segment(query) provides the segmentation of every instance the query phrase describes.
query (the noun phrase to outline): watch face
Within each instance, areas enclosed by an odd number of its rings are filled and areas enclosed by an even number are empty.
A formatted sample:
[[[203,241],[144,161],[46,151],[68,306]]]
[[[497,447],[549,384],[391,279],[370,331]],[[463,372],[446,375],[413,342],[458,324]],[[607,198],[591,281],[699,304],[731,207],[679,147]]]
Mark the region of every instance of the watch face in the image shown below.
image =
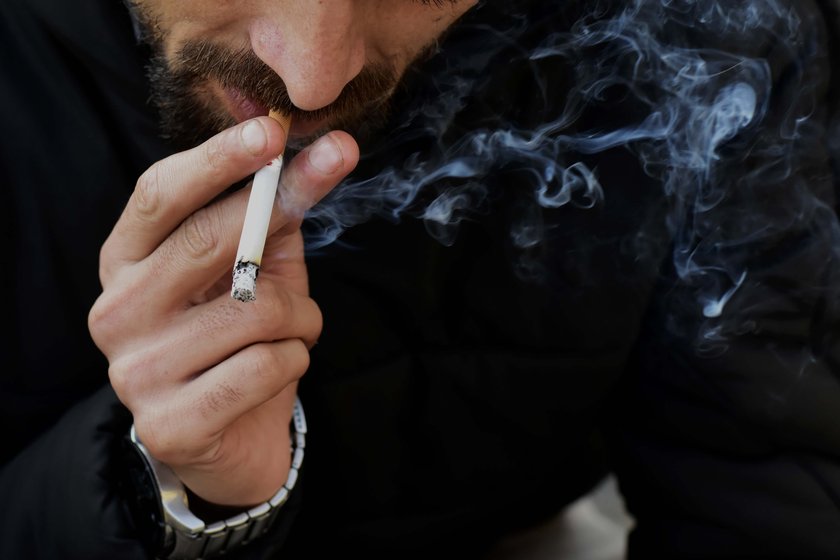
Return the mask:
[[[174,536],[171,531],[167,530],[161,505],[159,491],[151,467],[143,455],[127,437],[124,442],[124,451],[122,455],[124,461],[121,493],[134,521],[138,536],[150,553],[165,556],[174,546]]]

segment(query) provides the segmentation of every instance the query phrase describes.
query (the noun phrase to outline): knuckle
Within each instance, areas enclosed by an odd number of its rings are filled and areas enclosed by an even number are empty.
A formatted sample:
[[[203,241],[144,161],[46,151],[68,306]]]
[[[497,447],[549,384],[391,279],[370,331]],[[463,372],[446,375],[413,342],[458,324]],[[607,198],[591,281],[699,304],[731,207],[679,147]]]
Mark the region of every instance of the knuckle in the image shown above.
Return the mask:
[[[200,151],[203,164],[210,170],[217,171],[223,168],[227,159],[227,151],[225,148],[226,143],[223,140],[224,135],[218,135],[204,143]]]
[[[294,318],[294,304],[291,296],[287,291],[279,289],[274,289],[274,297],[271,298],[271,304],[268,311],[269,318],[272,318],[284,326],[289,326],[292,322]]]
[[[88,329],[94,341],[100,349],[105,350],[110,346],[110,341],[118,339],[120,335],[137,323],[138,315],[138,305],[143,305],[141,285],[133,282],[126,282],[117,290],[107,290],[102,292],[92,305],[88,313]]]
[[[310,364],[310,356],[307,348],[302,340],[297,338],[284,341],[283,346],[283,352],[285,368],[286,373],[294,379],[298,379],[303,376]]]
[[[104,286],[109,282],[113,275],[112,270],[116,252],[116,240],[113,236],[109,236],[103,243],[99,252],[99,265],[98,272],[101,283]]]
[[[255,330],[263,339],[272,340],[287,338],[291,335],[293,314],[292,303],[288,295],[272,284],[267,283],[262,289],[261,295],[258,300],[259,304],[255,310],[248,318]]]
[[[301,378],[308,371],[310,364],[310,355],[306,344],[300,339],[294,340],[296,353],[295,354],[294,367],[292,368],[291,373],[295,379]]]
[[[314,300],[308,297],[302,296],[278,289],[271,299],[271,304],[266,311],[263,319],[267,324],[265,325],[276,338],[299,338],[309,342],[314,342],[320,336],[323,326],[323,316],[320,308]]]
[[[119,399],[129,410],[133,410],[136,401],[135,392],[135,384],[131,375],[121,368],[111,366],[108,370],[108,378],[111,382],[111,386]]]
[[[211,207],[191,215],[185,221],[181,229],[181,234],[185,255],[189,259],[199,261],[214,255],[219,245],[219,223],[218,214]]]
[[[181,455],[177,441],[174,435],[149,414],[142,415],[135,415],[134,425],[138,436],[151,455],[162,462],[171,465],[177,464]]]
[[[110,314],[108,307],[104,302],[107,300],[101,295],[93,304],[88,313],[87,322],[89,331],[95,343],[101,348],[101,341],[105,340],[105,335],[110,331],[107,328],[108,318]]]
[[[304,341],[307,342],[314,343],[320,336],[323,330],[323,315],[320,307],[315,301],[308,297],[307,299],[311,308],[311,324],[303,337]]]
[[[145,384],[143,380],[148,377],[148,368],[141,365],[146,362],[141,360],[134,354],[110,360],[108,374],[110,383],[118,397],[130,410],[134,409],[134,403],[139,401],[145,388]]]
[[[122,403],[131,410],[132,394],[133,396],[131,377],[124,368],[120,367],[116,364],[112,363],[108,370],[109,381],[114,391]]]
[[[90,309],[88,315],[88,328],[92,338],[99,348],[103,349],[108,346],[108,342],[117,330],[122,313],[123,305],[117,298],[110,297],[103,293],[99,296]]]
[[[229,383],[221,382],[201,395],[198,406],[200,414],[205,418],[209,418],[219,413],[226,411],[239,403],[244,397],[242,391]]]
[[[274,351],[274,344],[261,344],[253,347],[253,352],[251,358],[251,365],[254,377],[263,380],[270,380],[278,374],[286,369],[286,361],[281,353]]]
[[[309,366],[309,353],[304,343],[300,339],[294,338],[272,343],[263,344],[253,347],[254,352],[252,356],[252,375],[261,381],[263,385],[276,387],[279,380],[283,380],[283,387],[291,380],[301,378]]]
[[[171,466],[187,463],[192,452],[189,438],[184,437],[187,433],[181,426],[177,419],[172,417],[162,406],[144,406],[141,410],[133,412],[135,430],[141,441],[151,455],[158,460]]]
[[[161,176],[162,172],[161,168],[162,164],[160,162],[153,165],[144,172],[137,181],[133,195],[137,216],[141,219],[149,221],[155,221],[164,207]]]

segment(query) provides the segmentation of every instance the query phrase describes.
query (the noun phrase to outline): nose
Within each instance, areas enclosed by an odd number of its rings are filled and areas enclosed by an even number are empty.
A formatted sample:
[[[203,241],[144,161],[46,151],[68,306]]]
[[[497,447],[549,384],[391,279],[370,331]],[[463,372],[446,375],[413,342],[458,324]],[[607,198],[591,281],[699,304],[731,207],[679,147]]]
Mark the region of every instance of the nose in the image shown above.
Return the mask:
[[[249,31],[251,46],[256,55],[275,71],[285,83],[292,102],[300,109],[313,110],[326,106],[337,98],[346,84],[361,71],[365,61],[365,46],[363,20],[359,7],[362,3],[351,0],[332,0],[328,2],[274,2],[264,2],[265,9],[253,20]]]

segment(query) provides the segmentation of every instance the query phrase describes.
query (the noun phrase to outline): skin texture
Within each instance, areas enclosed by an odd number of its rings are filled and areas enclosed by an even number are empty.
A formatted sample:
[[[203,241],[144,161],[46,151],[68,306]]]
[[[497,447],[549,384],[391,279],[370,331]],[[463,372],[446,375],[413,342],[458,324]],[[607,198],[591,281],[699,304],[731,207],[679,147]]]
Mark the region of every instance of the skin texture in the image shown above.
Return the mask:
[[[332,0],[328,2],[280,1],[191,1],[135,0],[135,11],[158,55],[156,63],[167,67],[165,73],[180,75],[180,82],[164,84],[168,98],[193,97],[205,113],[224,107],[240,121],[249,114],[247,108],[237,114],[236,107],[249,106],[243,100],[292,113],[296,120],[290,136],[305,138],[329,129],[331,125],[349,126],[378,108],[369,106],[392,93],[393,87],[409,65],[428,52],[447,29],[474,4],[477,0]],[[177,103],[181,120],[187,104]],[[214,122],[224,122],[223,116],[218,115]],[[195,59],[197,49],[203,53]],[[263,106],[258,114],[266,114]]]
[[[335,0],[315,2],[293,1],[209,1],[193,0],[174,2],[159,0],[144,0],[137,3],[139,9],[157,24],[157,33],[163,37],[165,55],[172,60],[185,42],[200,37],[208,38],[235,50],[249,48],[282,78],[287,85],[292,102],[302,110],[312,110],[326,106],[337,98],[342,88],[368,63],[384,63],[401,73],[422,49],[438,37],[475,2],[471,1],[447,2],[440,4],[407,0]]]
[[[265,249],[255,302],[243,303],[229,297],[231,274],[249,190],[219,196],[284,150],[288,138],[278,123],[265,116],[252,118],[223,130],[202,144],[157,162],[140,177],[133,195],[100,253],[100,275],[103,291],[89,314],[89,327],[94,340],[110,362],[110,379],[120,399],[133,413],[138,434],[154,457],[170,465],[185,484],[203,500],[221,505],[248,506],[267,500],[286,480],[290,461],[289,423],[297,382],[309,366],[309,350],[321,333],[322,319],[317,304],[309,296],[300,225],[303,213],[336,186],[358,164],[357,142],[347,132],[329,131],[286,163]],[[409,1],[333,0],[329,2],[291,1],[154,0],[138,4],[165,54],[174,58],[184,42],[201,39],[238,51],[249,48],[282,79],[297,110],[308,111],[327,108],[366,64],[387,64],[397,75],[472,5],[472,1],[430,4]],[[211,96],[208,101],[224,112],[226,99]],[[209,83],[205,91],[219,91]]]

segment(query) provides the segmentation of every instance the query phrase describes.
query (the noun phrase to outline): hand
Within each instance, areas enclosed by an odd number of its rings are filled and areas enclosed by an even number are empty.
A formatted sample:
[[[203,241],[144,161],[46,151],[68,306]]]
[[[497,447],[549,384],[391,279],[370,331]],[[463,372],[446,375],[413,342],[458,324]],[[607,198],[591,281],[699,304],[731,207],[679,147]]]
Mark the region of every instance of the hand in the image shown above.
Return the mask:
[[[303,213],[332,189],[358,162],[358,146],[347,133],[332,131],[286,163],[259,274],[257,301],[245,303],[230,298],[231,274],[250,189],[219,197],[230,185],[250,175],[282,150],[286,139],[282,127],[265,116],[224,131],[201,146],[160,161],[142,175],[124,211],[100,252],[100,275],[103,291],[89,314],[89,328],[94,340],[110,362],[109,377],[118,397],[132,411],[137,432],[152,456],[169,465],[191,490],[206,501],[222,505],[247,506],[265,501],[285,483],[290,463],[289,426],[297,381],[308,367],[309,350],[321,332],[321,314],[309,296],[300,225]]]

